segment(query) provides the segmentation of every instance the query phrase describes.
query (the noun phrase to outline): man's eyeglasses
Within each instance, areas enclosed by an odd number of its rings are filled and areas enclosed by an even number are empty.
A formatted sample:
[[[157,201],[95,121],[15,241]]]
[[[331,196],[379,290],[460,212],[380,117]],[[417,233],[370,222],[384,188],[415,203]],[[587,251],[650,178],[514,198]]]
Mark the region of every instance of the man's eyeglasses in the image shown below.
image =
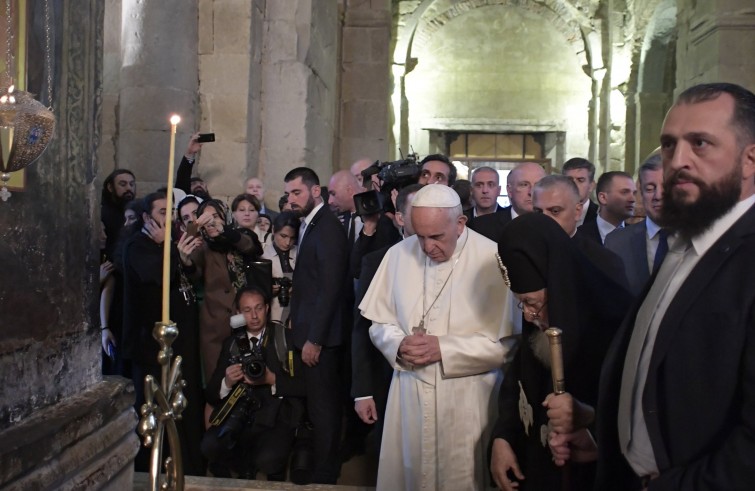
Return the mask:
[[[531,315],[533,319],[538,319],[540,318],[540,314],[545,306],[547,302],[542,304],[535,312],[527,310],[525,310],[525,307],[531,307],[530,305],[526,305],[521,301],[515,306],[525,314],[527,314]]]

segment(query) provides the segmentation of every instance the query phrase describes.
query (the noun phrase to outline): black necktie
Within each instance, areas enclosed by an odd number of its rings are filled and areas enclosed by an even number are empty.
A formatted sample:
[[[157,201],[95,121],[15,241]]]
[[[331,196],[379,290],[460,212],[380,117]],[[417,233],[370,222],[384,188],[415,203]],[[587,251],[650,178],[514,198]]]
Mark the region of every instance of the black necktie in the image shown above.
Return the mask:
[[[281,265],[282,273],[293,273],[293,269],[290,262],[290,251],[278,251],[279,256]]]
[[[653,266],[653,274],[658,271],[668,250],[668,233],[665,229],[661,229],[658,234],[659,236],[659,240],[658,245],[654,259]]]

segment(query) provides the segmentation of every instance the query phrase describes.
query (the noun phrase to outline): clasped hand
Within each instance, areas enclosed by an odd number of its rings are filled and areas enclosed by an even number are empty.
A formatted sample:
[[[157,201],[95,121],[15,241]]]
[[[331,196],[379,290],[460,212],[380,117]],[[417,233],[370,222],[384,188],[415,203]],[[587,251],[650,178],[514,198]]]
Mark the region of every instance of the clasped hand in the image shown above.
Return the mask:
[[[425,366],[441,360],[441,354],[439,342],[439,337],[426,334],[414,334],[404,337],[399,346],[398,354],[401,359],[415,366]]]

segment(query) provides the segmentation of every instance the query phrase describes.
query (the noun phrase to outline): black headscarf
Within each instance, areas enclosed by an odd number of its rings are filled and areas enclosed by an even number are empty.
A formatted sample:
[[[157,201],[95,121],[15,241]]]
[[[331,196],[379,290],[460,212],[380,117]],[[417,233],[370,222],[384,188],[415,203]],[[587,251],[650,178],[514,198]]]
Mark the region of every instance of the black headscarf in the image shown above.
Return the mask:
[[[595,266],[576,246],[554,219],[539,213],[529,213],[512,220],[504,229],[499,244],[499,254],[508,274],[513,292],[524,293],[547,288],[547,311],[550,327],[559,327],[563,332],[562,337],[565,367],[579,362],[579,357],[585,348],[604,353],[632,300],[630,296],[617,280],[609,277]],[[567,372],[567,388],[569,383]]]
[[[234,228],[227,220],[227,209],[224,203],[215,199],[210,199],[203,202],[197,210],[197,215],[201,216],[209,206],[216,211],[224,226],[223,232],[215,237],[210,237],[203,226],[200,230],[202,237],[210,250],[225,254],[230,282],[237,290],[247,285],[248,277],[251,264],[255,262],[262,253],[262,247],[258,238],[254,232],[243,228]],[[249,236],[253,243],[253,250],[248,253],[242,253],[236,249],[236,245],[241,239],[241,233]]]
[[[240,229],[233,229],[232,225],[228,223],[228,217],[226,205],[218,199],[208,199],[201,203],[197,210],[197,216],[200,216],[210,207],[215,210],[223,224],[224,229],[222,233],[215,237],[210,237],[203,226],[200,230],[201,236],[211,250],[218,252],[227,252],[235,249],[233,244],[238,241],[237,233],[239,233]]]

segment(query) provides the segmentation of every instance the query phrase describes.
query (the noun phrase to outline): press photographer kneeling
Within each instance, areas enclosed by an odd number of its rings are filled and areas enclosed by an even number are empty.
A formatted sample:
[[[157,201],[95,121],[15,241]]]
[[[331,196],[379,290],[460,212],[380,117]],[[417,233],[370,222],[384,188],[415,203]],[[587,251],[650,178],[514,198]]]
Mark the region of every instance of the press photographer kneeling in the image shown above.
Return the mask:
[[[232,472],[241,478],[254,479],[258,471],[267,475],[268,480],[284,480],[297,428],[303,420],[305,387],[299,367],[292,364],[297,357],[290,357],[285,340],[288,330],[269,321],[270,301],[263,291],[255,287],[245,287],[238,292],[234,303],[244,322],[237,315],[232,318],[233,334],[224,341],[217,366],[207,387],[207,400],[215,409],[210,419],[211,424],[202,441],[202,452],[210,462],[210,471],[217,477],[230,477]]]

